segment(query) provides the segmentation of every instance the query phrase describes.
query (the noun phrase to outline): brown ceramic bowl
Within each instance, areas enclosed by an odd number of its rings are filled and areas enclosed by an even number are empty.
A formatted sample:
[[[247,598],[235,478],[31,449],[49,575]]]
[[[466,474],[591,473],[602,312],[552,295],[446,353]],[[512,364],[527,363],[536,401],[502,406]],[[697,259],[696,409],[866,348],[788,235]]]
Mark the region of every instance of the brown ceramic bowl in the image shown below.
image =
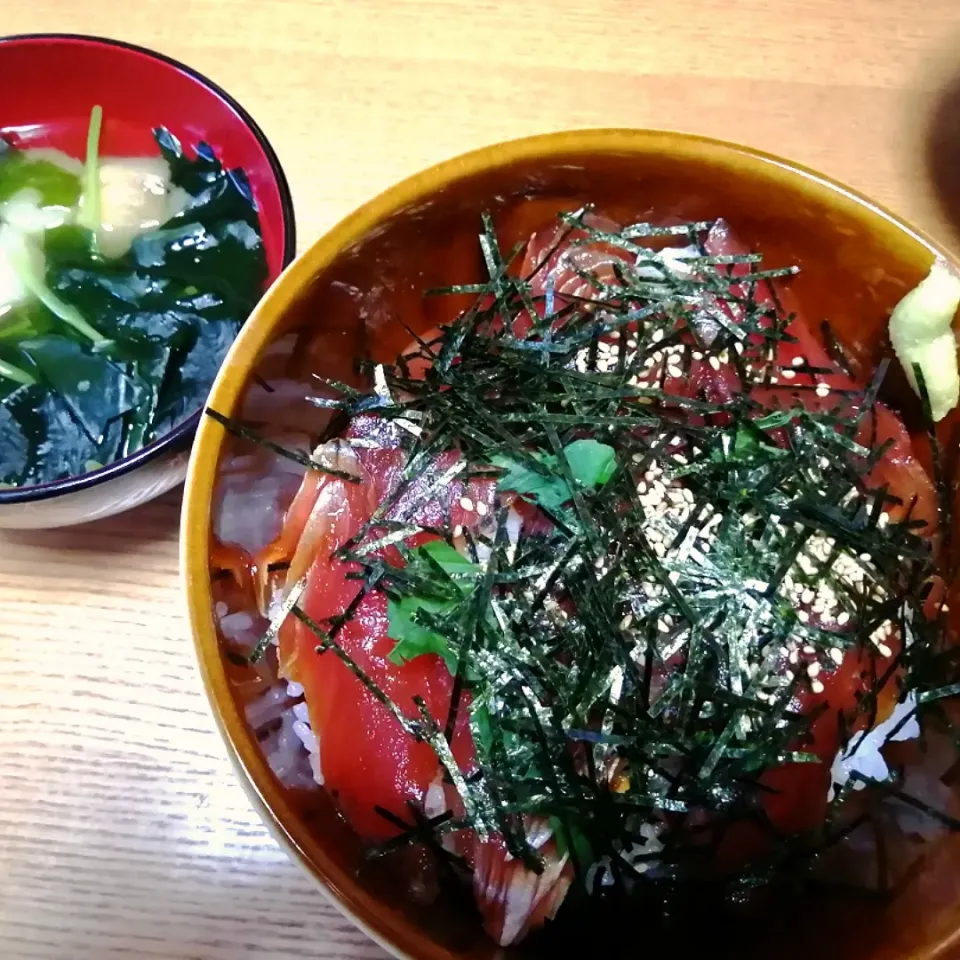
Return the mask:
[[[891,306],[925,274],[934,255],[949,256],[929,239],[854,191],[781,159],[738,146],[680,134],[627,130],[596,130],[540,136],[489,147],[440,164],[389,189],[338,224],[287,269],[243,328],[212,390],[210,406],[228,415],[238,410],[253,373],[270,343],[301,326],[320,331],[322,348],[312,354],[324,374],[348,380],[359,355],[390,361],[410,338],[397,324],[385,324],[376,303],[404,301],[407,320],[421,332],[445,317],[419,299],[418,292],[431,286],[479,280],[480,259],[472,254],[481,212],[490,210],[498,221],[506,248],[563,205],[588,200],[622,221],[670,214],[693,220],[727,217],[745,242],[763,251],[772,265],[798,264],[802,270],[793,287],[808,319],[829,318],[863,366],[875,365],[883,350],[882,333]],[[257,809],[278,838],[342,910],[396,956],[424,960],[475,960],[552,955],[594,956],[591,948],[573,950],[564,942],[501,952],[479,932],[476,922],[452,909],[417,909],[406,902],[401,885],[362,862],[359,844],[323,793],[285,789],[274,776],[244,719],[215,623],[210,554],[218,478],[227,444],[222,426],[207,418],[200,426],[189,469],[183,515],[182,561],[191,622],[207,693],[239,775]],[[737,956],[820,956],[860,960],[928,960],[960,956],[960,845],[946,842],[893,904],[826,901],[768,947],[748,948],[748,937],[730,952]],[[360,304],[350,289],[370,290],[376,281],[377,291]]]

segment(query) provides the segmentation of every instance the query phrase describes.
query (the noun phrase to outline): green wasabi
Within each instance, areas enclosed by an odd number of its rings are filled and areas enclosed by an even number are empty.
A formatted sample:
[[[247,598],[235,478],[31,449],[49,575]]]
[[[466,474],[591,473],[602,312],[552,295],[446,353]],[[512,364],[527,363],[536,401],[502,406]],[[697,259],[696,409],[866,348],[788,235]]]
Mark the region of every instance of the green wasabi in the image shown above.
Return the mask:
[[[957,360],[957,345],[952,329],[952,323],[960,302],[960,278],[944,261],[937,259],[926,277],[897,304],[890,318],[889,333],[893,348],[914,390],[919,393],[913,366],[919,367],[928,393],[933,420],[938,422],[957,406],[960,395],[960,377]]]

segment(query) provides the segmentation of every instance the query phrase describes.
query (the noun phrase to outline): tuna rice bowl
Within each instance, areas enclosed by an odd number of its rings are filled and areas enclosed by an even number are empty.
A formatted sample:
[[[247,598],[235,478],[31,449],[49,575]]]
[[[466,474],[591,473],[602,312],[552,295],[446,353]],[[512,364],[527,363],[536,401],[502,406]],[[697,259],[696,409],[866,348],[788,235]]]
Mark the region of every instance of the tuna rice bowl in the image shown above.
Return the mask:
[[[272,773],[304,809],[333,809],[359,850],[355,871],[390,878],[391,897],[419,916],[451,912],[506,956],[636,956],[623,917],[652,944],[740,957],[789,954],[838,921],[845,947],[825,956],[875,957],[869,919],[906,906],[921,876],[954,877],[960,805],[954,786],[960,664],[956,648],[953,434],[960,382],[951,327],[960,299],[960,275],[932,255],[911,283],[890,283],[880,304],[827,291],[805,247],[758,241],[754,218],[711,197],[688,203],[591,180],[589,190],[477,195],[444,222],[414,210],[368,242],[343,252],[279,330],[233,409],[217,407],[216,388],[206,414],[222,435],[208,553],[213,614],[230,691]]]

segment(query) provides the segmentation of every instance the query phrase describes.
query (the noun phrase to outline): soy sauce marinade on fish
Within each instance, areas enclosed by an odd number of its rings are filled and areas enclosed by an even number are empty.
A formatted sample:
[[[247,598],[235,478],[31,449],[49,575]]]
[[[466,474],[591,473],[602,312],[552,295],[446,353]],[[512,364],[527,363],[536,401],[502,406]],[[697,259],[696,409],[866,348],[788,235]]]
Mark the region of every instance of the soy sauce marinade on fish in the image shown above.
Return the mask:
[[[281,608],[264,642],[279,634],[281,675],[303,686],[325,781],[350,823],[382,853],[424,842],[473,887],[486,928],[500,943],[513,943],[559,912],[542,936],[570,935],[561,917],[603,905],[640,911],[649,938],[676,938],[692,910],[712,923],[756,927],[758,911],[730,911],[751,902],[785,923],[810,890],[837,880],[857,891],[895,888],[911,869],[904,809],[951,828],[950,814],[907,792],[905,778],[868,737],[879,728],[887,755],[945,721],[956,668],[944,631],[942,567],[951,523],[899,417],[877,400],[887,365],[865,383],[850,375],[782,300],[790,270],[769,271],[719,222],[625,228],[582,210],[509,252],[500,250],[489,220],[480,240],[490,282],[441,292],[476,296],[476,303],[452,325],[420,339],[394,366],[372,369],[373,392],[361,393],[332,382],[316,404],[347,416],[349,428],[323,448],[259,569],[288,562]],[[868,870],[860,853],[865,827],[875,850]],[[849,846],[853,871],[827,861]],[[609,952],[624,947],[611,919]]]

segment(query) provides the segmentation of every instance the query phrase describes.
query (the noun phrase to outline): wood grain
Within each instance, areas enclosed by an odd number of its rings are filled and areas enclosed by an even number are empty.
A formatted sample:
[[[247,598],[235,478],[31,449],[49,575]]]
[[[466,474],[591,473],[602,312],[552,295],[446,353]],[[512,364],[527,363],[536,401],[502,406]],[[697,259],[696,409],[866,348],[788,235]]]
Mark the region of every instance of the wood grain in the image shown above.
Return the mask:
[[[0,0],[5,32],[66,31],[109,35],[153,47],[194,65],[231,91],[262,124],[286,166],[295,197],[302,246],[375,192],[430,162],[499,139],[563,127],[629,125],[682,129],[737,140],[785,154],[850,182],[952,244],[957,238],[937,199],[951,190],[950,169],[931,178],[930,149],[958,148],[948,92],[958,87],[952,55],[960,38],[960,5],[954,0],[688,0],[684,4],[643,0],[527,0],[271,0],[102,0],[98,5],[59,0]],[[227,960],[247,956],[379,959],[385,955],[337,914],[268,836],[235,782],[197,678],[177,577],[178,493],[130,515],[76,530],[0,537],[0,954],[10,958],[154,957],[169,960]]]

